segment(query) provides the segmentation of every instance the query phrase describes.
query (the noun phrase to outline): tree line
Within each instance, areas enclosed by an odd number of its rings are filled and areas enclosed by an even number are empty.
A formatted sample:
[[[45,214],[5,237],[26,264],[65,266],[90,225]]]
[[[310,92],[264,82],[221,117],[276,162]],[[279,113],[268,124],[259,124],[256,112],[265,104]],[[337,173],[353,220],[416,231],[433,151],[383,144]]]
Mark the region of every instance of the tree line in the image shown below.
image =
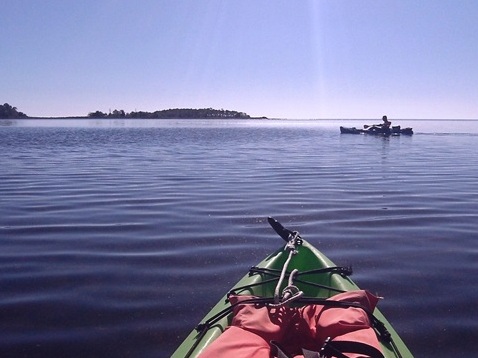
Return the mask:
[[[177,108],[175,109],[159,110],[154,112],[136,111],[127,113],[123,110],[118,110],[116,109],[107,113],[98,110],[98,111],[88,113],[87,117],[74,117],[77,118],[111,118],[118,119],[122,118],[145,119],[249,119],[251,118],[247,113],[229,110],[208,108],[198,109]],[[4,105],[0,105],[0,119],[30,118],[25,114],[18,111],[17,108],[5,103]]]
[[[25,118],[29,117],[27,115],[23,113],[18,111],[17,108],[12,106],[7,103],[0,105],[0,119],[12,119]]]
[[[135,111],[127,113],[123,110],[114,110],[108,114],[100,111],[92,112],[88,114],[88,118],[127,118],[150,119],[223,119],[228,118],[247,119],[251,118],[247,113],[221,109],[219,110],[211,108],[199,109],[187,109],[183,108],[181,109],[177,108],[175,109],[160,110],[153,112]]]

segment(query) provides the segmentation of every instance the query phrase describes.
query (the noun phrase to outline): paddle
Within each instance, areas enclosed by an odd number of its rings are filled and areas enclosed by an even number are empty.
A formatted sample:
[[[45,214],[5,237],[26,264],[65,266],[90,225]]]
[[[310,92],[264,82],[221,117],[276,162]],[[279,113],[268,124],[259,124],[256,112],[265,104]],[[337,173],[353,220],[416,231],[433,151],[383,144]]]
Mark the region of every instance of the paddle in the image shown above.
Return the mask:
[[[272,217],[268,217],[268,221],[271,226],[276,232],[279,236],[287,242],[289,242],[291,239],[295,234],[293,231],[286,229],[283,225],[273,218]]]

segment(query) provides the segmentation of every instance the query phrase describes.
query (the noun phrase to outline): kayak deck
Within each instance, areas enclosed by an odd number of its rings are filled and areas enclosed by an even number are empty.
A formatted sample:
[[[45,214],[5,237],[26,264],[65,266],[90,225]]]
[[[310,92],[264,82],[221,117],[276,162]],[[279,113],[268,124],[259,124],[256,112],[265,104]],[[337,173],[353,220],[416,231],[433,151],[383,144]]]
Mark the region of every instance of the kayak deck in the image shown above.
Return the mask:
[[[297,248],[298,253],[292,256],[288,265],[289,271],[296,269],[303,273],[295,283],[304,293],[305,297],[328,298],[341,292],[359,290],[358,286],[348,277],[342,273],[340,269],[327,271],[322,273],[308,273],[306,271],[335,267],[336,265],[307,241],[303,240],[302,245]],[[173,358],[196,357],[230,325],[232,320],[232,312],[224,317],[218,319],[206,330],[201,331],[193,330],[173,354]],[[260,273],[256,274],[252,273],[244,276],[231,290],[238,294],[265,297],[272,297],[276,288],[277,280],[268,280],[272,277],[268,274]],[[375,308],[374,315],[385,327],[390,334],[391,342],[381,341],[382,350],[385,357],[412,357],[412,355],[402,340],[380,311]],[[289,256],[288,252],[281,248],[264,259],[255,267],[271,270],[277,270],[278,276]],[[206,322],[231,306],[227,301],[227,295],[225,295],[204,318],[202,322]],[[314,285],[302,283],[302,281],[312,281]]]

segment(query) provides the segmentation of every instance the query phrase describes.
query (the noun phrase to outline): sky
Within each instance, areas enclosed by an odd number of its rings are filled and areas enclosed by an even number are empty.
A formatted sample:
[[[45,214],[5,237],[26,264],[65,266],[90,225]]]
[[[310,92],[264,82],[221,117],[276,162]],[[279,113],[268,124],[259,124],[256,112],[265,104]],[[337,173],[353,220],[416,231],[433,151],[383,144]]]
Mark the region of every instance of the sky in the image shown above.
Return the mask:
[[[32,117],[84,116],[97,110],[153,111],[172,108],[211,108],[241,111],[253,116],[298,119],[347,119],[380,118],[386,114],[391,119],[478,119],[478,0],[156,0],[0,0],[0,102],[9,104]]]

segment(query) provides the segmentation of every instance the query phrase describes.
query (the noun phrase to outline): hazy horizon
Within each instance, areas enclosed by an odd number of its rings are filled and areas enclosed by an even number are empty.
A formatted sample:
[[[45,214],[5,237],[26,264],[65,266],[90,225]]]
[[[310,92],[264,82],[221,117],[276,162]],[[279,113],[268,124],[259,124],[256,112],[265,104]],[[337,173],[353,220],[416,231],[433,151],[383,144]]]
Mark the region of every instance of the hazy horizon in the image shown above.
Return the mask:
[[[298,119],[380,118],[385,113],[391,118],[412,119],[478,119],[478,43],[475,38],[478,31],[478,2],[467,0],[458,2],[450,0],[432,1],[393,0],[352,2],[343,0],[328,1],[324,0],[294,2],[254,0],[228,1],[215,0],[135,1],[130,0],[68,1],[3,0],[0,16],[0,74],[2,81],[0,100],[33,117],[60,117],[85,116],[92,111],[124,110],[149,112],[170,108],[222,108],[244,112],[254,117]]]

